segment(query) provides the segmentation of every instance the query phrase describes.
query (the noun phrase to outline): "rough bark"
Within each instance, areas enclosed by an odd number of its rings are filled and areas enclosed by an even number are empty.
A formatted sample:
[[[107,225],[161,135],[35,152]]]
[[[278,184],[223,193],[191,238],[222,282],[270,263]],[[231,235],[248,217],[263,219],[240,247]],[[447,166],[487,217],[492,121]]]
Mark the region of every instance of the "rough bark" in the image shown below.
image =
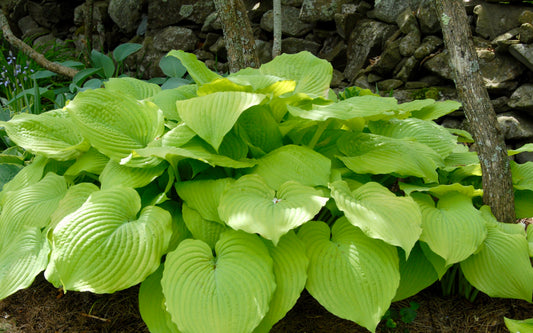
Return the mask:
[[[226,47],[228,55],[229,67],[230,72],[235,72],[246,67],[251,67],[255,68],[259,67],[259,61],[255,47],[255,41],[246,8],[241,0],[214,0],[215,6],[222,23]]]
[[[281,0],[273,0],[273,38],[272,59],[281,54],[282,32],[282,25]]]
[[[470,129],[475,140],[482,171],[482,180],[484,192],[483,200],[486,205],[490,206],[495,217],[502,222],[515,222],[514,197],[509,161],[503,136],[498,124],[496,116],[480,73],[477,55],[472,39],[472,35],[463,2],[462,0],[434,0],[447,49],[450,55],[451,64],[454,72],[455,84],[459,97],[463,103],[463,107]]]
[[[21,50],[38,64],[44,68],[58,74],[73,78],[78,72],[77,70],[52,62],[48,60],[40,53],[36,51],[28,45],[14,35],[11,30],[7,19],[4,14],[0,10],[0,24],[3,34],[4,38],[12,45],[17,48]]]

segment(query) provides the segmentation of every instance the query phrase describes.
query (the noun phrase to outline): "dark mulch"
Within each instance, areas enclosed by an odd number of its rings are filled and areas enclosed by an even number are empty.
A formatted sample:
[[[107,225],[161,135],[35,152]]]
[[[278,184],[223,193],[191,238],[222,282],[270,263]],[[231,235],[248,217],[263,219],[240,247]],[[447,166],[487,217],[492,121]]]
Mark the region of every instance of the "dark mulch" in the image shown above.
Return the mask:
[[[108,295],[97,295],[89,293],[68,292],[64,294],[46,281],[41,274],[30,288],[20,291],[0,302],[0,332],[20,333],[49,332],[149,332],[139,316],[137,304],[137,287]],[[412,323],[404,324],[398,320],[399,327],[393,330],[387,329],[383,323],[378,326],[378,332],[437,332],[441,333],[454,332],[487,332],[491,333],[508,332],[503,322],[504,316],[516,319],[525,319],[533,316],[533,304],[518,300],[502,299],[493,299],[481,293],[473,304],[460,297],[440,297],[438,286],[435,285],[409,299],[393,304],[392,308],[398,310],[409,306],[409,302],[416,302],[420,305],[416,318]],[[273,333],[335,332],[342,333],[346,332],[355,333],[368,331],[352,322],[338,318],[328,312],[305,291],[295,307],[272,329]]]

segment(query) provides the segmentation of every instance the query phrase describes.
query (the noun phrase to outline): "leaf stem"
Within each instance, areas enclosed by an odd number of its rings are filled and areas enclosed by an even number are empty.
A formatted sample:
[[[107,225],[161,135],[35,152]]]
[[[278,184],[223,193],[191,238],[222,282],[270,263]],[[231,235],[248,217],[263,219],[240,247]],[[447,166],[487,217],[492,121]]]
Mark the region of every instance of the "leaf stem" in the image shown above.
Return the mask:
[[[330,124],[332,119],[326,119],[328,120],[324,121],[318,125],[316,132],[315,132],[313,137],[307,146],[312,149],[314,149],[315,146],[319,140],[325,130],[329,125]]]

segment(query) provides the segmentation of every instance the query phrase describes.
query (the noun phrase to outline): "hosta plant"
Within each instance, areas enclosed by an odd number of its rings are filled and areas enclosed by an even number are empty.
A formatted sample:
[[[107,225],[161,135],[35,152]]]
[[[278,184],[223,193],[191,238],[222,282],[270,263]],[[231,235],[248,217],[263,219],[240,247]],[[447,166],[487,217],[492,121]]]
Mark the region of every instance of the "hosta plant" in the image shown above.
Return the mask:
[[[112,78],[101,88],[80,92],[66,107],[38,115],[22,114],[2,124],[13,142],[36,156],[0,192],[0,299],[28,286],[41,271],[53,285],[67,290],[111,293],[140,283],[139,308],[151,332],[268,332],[295,304],[304,287],[330,312],[374,331],[392,302],[412,296],[441,278],[451,265],[458,264],[469,283],[491,296],[532,300],[533,272],[529,258],[533,231],[496,221],[488,208],[480,206],[480,171],[477,156],[463,143],[471,140],[467,132],[445,129],[433,121],[459,107],[458,102],[426,99],[400,104],[394,98],[377,96],[366,90],[354,88],[337,96],[330,88],[332,65],[305,52],[278,57],[257,69],[248,68],[225,77],[212,72],[192,54],[172,50],[168,56],[179,59],[195,83],[166,90],[155,84],[129,78]],[[518,218],[533,216],[533,163],[513,165]]]

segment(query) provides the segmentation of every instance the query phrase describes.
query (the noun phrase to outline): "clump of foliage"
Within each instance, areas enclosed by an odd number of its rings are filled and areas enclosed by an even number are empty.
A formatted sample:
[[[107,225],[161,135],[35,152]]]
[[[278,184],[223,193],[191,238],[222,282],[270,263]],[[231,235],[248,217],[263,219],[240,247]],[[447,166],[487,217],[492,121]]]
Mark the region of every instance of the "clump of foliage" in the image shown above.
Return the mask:
[[[168,56],[179,59],[195,83],[164,90],[159,85],[131,78],[109,78],[102,88],[83,90],[63,108],[38,114],[21,114],[2,124],[13,142],[36,156],[0,191],[0,299],[28,286],[41,271],[53,285],[67,290],[111,293],[140,283],[139,304],[141,313],[151,332],[266,332],[293,307],[304,287],[330,312],[374,331],[392,302],[410,297],[438,280],[456,263],[471,285],[491,296],[532,300],[533,280],[529,244],[533,230],[497,222],[488,208],[476,203],[483,191],[473,185],[480,176],[478,156],[457,142],[468,140],[468,133],[447,130],[432,121],[459,108],[458,102],[427,99],[400,104],[393,97],[380,97],[353,89],[338,97],[329,89],[332,65],[306,52],[280,56],[256,69],[247,68],[225,77],[212,72],[192,54],[172,50]],[[533,216],[533,163],[512,166],[518,217]],[[511,153],[532,149],[529,145]]]
[[[385,323],[386,330],[393,332],[403,332],[408,333],[410,329],[406,328],[401,329],[402,324],[408,324],[412,323],[415,319],[417,315],[417,311],[420,306],[417,302],[409,302],[409,307],[403,307],[398,310],[391,309],[387,310],[387,311],[382,319]]]

